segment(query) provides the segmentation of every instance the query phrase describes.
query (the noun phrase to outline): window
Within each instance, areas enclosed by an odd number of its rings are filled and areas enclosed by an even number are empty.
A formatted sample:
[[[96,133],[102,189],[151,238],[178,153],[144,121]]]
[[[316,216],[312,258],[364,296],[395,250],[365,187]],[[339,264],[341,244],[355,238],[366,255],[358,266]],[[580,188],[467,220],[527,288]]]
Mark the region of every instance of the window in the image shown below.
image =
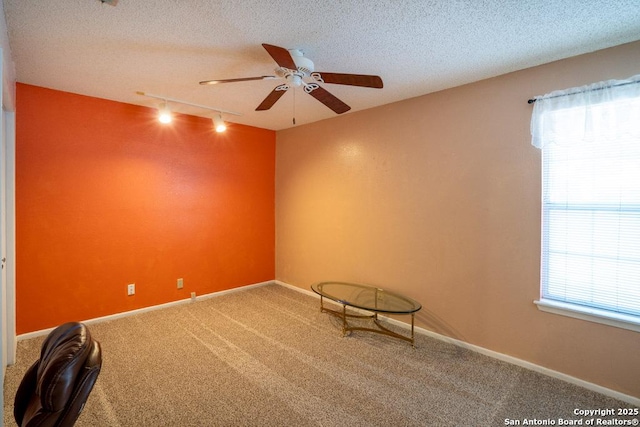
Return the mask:
[[[579,88],[555,92],[536,99],[532,121],[533,144],[542,149],[542,225],[541,298],[535,303],[543,310],[640,331],[640,75],[624,81],[610,81]]]

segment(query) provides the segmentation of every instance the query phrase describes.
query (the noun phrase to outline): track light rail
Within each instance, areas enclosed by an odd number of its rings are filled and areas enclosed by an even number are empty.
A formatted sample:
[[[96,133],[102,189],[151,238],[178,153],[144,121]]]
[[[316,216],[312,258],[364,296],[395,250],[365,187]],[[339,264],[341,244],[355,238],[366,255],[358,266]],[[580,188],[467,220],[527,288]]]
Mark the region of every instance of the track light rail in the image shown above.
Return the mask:
[[[222,114],[229,114],[239,116],[243,115],[242,114],[235,112],[223,109],[193,103],[176,99],[171,98],[164,96],[152,94],[140,91],[137,91],[136,94],[144,96],[163,100],[166,102],[178,103],[204,109],[215,111]]]

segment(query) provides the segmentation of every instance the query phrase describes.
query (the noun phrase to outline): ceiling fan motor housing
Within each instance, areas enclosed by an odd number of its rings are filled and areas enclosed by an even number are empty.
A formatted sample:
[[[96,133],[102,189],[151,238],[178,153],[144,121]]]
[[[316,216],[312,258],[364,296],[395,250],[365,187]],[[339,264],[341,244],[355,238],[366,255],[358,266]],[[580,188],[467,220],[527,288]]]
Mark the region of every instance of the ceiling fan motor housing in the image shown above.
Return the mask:
[[[276,75],[285,79],[291,86],[296,87],[300,86],[304,83],[302,78],[309,77],[314,70],[314,63],[309,59],[303,56],[302,52],[297,49],[291,49],[289,52],[297,68],[295,71],[284,67],[279,67],[275,69]]]
[[[289,51],[294,62],[297,67],[297,70],[303,74],[303,77],[308,77],[314,70],[314,63],[309,59],[303,56],[303,54],[300,50],[296,49],[291,49]]]

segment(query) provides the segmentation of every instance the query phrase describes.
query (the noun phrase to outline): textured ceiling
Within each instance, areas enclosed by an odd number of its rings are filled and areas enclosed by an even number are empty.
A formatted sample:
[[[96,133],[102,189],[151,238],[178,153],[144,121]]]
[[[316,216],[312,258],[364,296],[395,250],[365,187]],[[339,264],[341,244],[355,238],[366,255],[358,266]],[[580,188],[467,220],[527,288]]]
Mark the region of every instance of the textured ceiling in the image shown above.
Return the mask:
[[[300,49],[323,71],[380,75],[384,82],[383,90],[330,84],[323,86],[352,107],[352,112],[433,92],[536,65],[640,39],[640,0],[385,0],[299,1],[267,0],[119,0],[115,7],[97,0],[3,0],[10,43],[19,82],[128,103],[156,107],[159,101],[135,94],[141,91],[243,114],[224,118],[230,121],[275,130],[291,127],[294,115],[298,125],[337,116],[332,111],[299,89],[287,92],[268,112],[254,110],[280,81],[266,80],[207,86],[197,84],[202,80],[272,75],[276,64],[260,43]],[[189,114],[212,116],[207,110],[175,105],[174,109]]]

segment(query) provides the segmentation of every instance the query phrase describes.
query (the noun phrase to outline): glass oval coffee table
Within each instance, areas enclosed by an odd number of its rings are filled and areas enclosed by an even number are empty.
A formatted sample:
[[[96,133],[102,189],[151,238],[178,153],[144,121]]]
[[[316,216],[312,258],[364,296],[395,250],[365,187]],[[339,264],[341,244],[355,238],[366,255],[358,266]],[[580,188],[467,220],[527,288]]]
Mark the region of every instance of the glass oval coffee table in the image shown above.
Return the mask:
[[[414,329],[414,314],[422,308],[420,303],[406,296],[380,288],[361,284],[342,282],[321,282],[311,286],[312,290],[320,296],[321,312],[327,312],[341,318],[343,323],[342,330],[344,336],[355,330],[374,332],[398,338],[410,342],[415,348]],[[411,315],[411,333],[409,337],[390,330],[381,324],[378,318],[378,313]],[[368,318],[373,320],[374,328],[349,325],[347,318]],[[331,309],[324,306],[323,298],[327,298],[342,305],[341,311]],[[371,312],[374,314],[357,314],[347,313],[347,306]]]

